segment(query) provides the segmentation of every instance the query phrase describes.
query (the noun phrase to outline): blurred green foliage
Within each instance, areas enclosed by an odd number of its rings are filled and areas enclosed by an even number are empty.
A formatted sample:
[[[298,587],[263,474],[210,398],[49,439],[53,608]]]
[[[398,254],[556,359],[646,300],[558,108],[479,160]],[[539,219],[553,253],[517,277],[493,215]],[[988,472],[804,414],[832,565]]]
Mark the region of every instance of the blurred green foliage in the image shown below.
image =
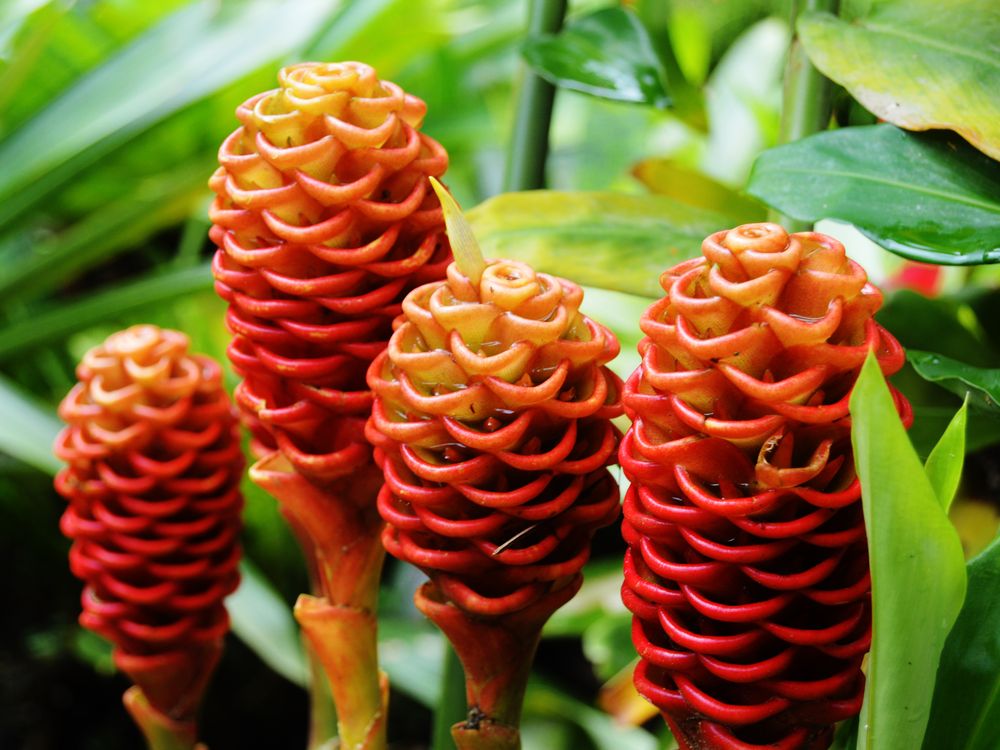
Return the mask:
[[[777,141],[790,2],[777,0],[634,0],[626,27],[642,26],[644,75],[651,70],[674,104],[670,110],[558,91],[544,195],[499,195],[519,82],[528,70],[523,58],[527,0],[75,0],[9,0],[0,6],[0,545],[11,557],[1,585],[6,612],[0,632],[0,747],[137,748],[139,737],[117,705],[124,681],[109,672],[108,645],[76,627],[79,587],[66,568],[67,543],[56,530],[63,503],[51,489],[55,405],[71,385],[79,356],[114,330],[143,321],[184,330],[195,349],[225,361],[224,305],[212,292],[206,212],[217,144],[238,125],[232,112],[243,99],[275,85],[280,65],[304,59],[360,59],[428,103],[425,131],[443,143],[452,158],[445,182],[471,214],[487,253],[508,253],[589,285],[584,308],[615,329],[624,351],[613,366],[624,376],[637,364],[638,314],[658,289],[658,270],[697,252],[701,237],[715,229],[764,216],[764,207],[744,193],[754,160]],[[288,606],[307,585],[296,546],[270,498],[246,481],[246,585],[230,601],[240,641],[233,639],[206,705],[205,738],[212,748],[303,746],[306,724],[302,663]],[[549,623],[526,703],[525,748],[648,749],[665,744],[663,724],[624,730],[594,706],[597,689],[632,660],[627,616],[618,598],[622,542],[613,528],[600,535],[582,594]],[[960,277],[938,301],[903,292],[891,298],[881,317],[903,341],[953,357],[995,380],[1000,337],[1000,303],[994,271]],[[390,736],[402,747],[418,746],[428,737],[443,643],[409,604],[421,574],[390,563],[383,588],[383,659],[395,685]],[[927,455],[959,405],[959,398],[907,368],[896,381],[914,403],[918,423],[912,434],[920,455]],[[586,28],[626,13],[611,1],[580,0],[570,3],[570,26]],[[1000,421],[986,409],[970,410],[968,449],[988,449],[1000,440]],[[849,240],[849,250],[870,253],[878,282],[894,269],[888,255],[861,240]],[[958,496],[988,494],[998,462],[990,457],[982,481],[965,481]],[[866,113],[842,91],[843,124],[866,120]],[[862,0],[847,4],[852,14],[866,11]]]

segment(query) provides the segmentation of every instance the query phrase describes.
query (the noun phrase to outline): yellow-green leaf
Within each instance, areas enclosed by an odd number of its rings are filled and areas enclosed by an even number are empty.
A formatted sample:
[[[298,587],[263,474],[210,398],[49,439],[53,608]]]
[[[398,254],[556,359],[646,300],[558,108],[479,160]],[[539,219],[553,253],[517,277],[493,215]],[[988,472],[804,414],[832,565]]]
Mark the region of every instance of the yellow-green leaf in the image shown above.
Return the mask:
[[[810,58],[819,70],[841,85],[876,116],[904,128],[914,130],[945,128],[958,132],[974,146],[995,159],[1000,159],[1000,36],[1000,12],[994,0],[885,0],[873,4],[870,14],[850,22],[828,13],[806,13],[798,23],[798,34]]]
[[[731,226],[731,220],[720,214],[688,206],[662,196],[632,195],[604,192],[529,191],[496,196],[468,212],[468,218],[486,256],[511,258],[528,262],[537,270],[562,276],[584,285],[649,297],[660,297],[664,293],[657,280],[664,270],[699,254],[702,240],[711,233]]]

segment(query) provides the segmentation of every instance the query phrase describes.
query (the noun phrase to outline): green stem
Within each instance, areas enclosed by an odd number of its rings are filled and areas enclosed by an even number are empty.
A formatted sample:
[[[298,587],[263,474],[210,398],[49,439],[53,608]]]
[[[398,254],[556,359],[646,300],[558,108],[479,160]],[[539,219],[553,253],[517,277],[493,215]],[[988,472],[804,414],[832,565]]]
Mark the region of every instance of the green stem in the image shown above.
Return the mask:
[[[505,192],[523,190],[545,188],[545,166],[548,149],[548,138],[555,93],[555,87],[531,71],[526,65],[522,64],[522,76],[519,91],[514,125],[507,158],[503,187]],[[528,21],[528,32],[530,36],[546,33],[556,33],[561,28],[567,5],[566,0],[529,0]]]
[[[789,143],[825,129],[830,119],[832,83],[811,64],[798,36],[796,28],[798,18],[806,11],[823,11],[837,13],[840,0],[797,0],[793,4],[790,21],[792,36],[784,78],[782,115],[779,136],[779,144]],[[809,230],[812,225],[772,210],[769,215],[771,220],[780,223],[790,231]]]
[[[431,750],[453,750],[454,746],[451,731],[452,725],[462,721],[466,715],[465,677],[461,663],[452,647],[446,643],[439,697],[434,714]]]
[[[337,745],[337,715],[328,681],[322,664],[318,659],[306,640],[305,647],[310,678],[309,689],[310,710],[309,717],[309,731],[307,750],[329,750]]]

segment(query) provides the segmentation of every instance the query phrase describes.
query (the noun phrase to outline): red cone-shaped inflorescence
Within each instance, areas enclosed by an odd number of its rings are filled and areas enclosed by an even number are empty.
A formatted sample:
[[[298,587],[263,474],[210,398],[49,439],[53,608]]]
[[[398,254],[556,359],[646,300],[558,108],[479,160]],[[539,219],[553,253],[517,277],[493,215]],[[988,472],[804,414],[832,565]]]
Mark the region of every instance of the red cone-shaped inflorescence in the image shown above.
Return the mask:
[[[776,224],[752,224],[713,234],[702,243],[704,256],[678,265],[661,276],[666,295],[642,316],[642,364],[625,385],[624,403],[633,423],[620,448],[620,462],[632,483],[625,500],[623,529],[628,546],[622,599],[634,614],[633,639],[642,659],[634,677],[640,693],[660,708],[683,747],[693,750],[772,748],[827,748],[834,723],[859,712],[863,690],[862,659],[871,642],[870,581],[859,485],[852,461],[848,398],[867,352],[874,351],[886,375],[900,369],[904,358],[899,344],[871,318],[883,298],[835,239],[814,232],[789,235]],[[913,419],[904,397],[893,392],[906,425]]]
[[[229,622],[222,601],[238,583],[240,511],[242,506],[239,484],[243,466],[236,416],[223,389],[219,365],[207,357],[187,354],[188,340],[183,334],[146,325],[117,333],[86,354],[77,371],[79,382],[61,403],[60,415],[68,424],[57,439],[55,454],[69,465],[57,475],[56,488],[70,502],[61,520],[62,529],[73,541],[69,559],[73,573],[84,581],[82,624],[113,642],[115,663],[137,683],[154,709],[173,719],[191,719],[219,655]]]
[[[377,395],[368,431],[387,481],[379,497],[379,510],[388,525],[382,540],[390,553],[421,568],[432,579],[418,597],[418,604],[454,641],[469,677],[470,703],[490,719],[514,725],[520,706],[507,705],[503,687],[476,685],[491,658],[504,668],[530,661],[537,632],[544,620],[576,591],[593,532],[618,516],[619,492],[606,466],[613,461],[619,435],[609,419],[621,413],[619,380],[604,365],[618,353],[618,342],[608,330],[578,312],[583,292],[574,283],[535,272],[523,263],[493,260],[475,283],[451,264],[446,281],[416,288],[403,303],[404,313],[385,353],[372,364],[367,380]],[[493,654],[476,622],[509,624],[527,640]]]
[[[217,197],[210,211],[212,239],[219,248],[213,266],[219,294],[229,302],[227,322],[235,336],[228,354],[243,380],[235,396],[261,448],[280,449],[303,475],[322,481],[341,477],[369,459],[370,449],[363,439],[363,426],[372,404],[365,382],[366,368],[384,347],[404,295],[416,285],[442,277],[450,256],[439,204],[428,184],[428,176],[440,176],[447,168],[447,155],[439,144],[419,131],[426,106],[391,82],[379,80],[371,66],[349,63],[298,63],[279,72],[280,88],[254,96],[236,110],[242,125],[223,142],[219,154],[220,167],[209,182]]]

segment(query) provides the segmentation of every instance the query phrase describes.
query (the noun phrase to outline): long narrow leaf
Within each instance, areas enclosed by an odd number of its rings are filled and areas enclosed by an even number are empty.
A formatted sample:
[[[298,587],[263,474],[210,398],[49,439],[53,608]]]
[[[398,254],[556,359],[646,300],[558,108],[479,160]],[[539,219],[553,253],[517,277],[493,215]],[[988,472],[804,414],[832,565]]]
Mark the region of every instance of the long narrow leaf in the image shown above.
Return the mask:
[[[295,684],[305,687],[308,680],[308,671],[298,633],[298,629],[290,609],[282,600],[251,562],[245,559],[240,567],[241,581],[239,587],[226,601],[226,607],[230,617],[232,629],[269,667]]]
[[[6,379],[0,377],[0,450],[42,471],[53,474],[62,466],[52,453],[52,445],[62,425],[52,411],[38,404]]]
[[[205,174],[200,164],[171,172],[145,184],[141,183],[126,197],[88,216],[78,224],[20,255],[0,272],[0,298],[6,304],[31,298],[50,290],[84,270],[101,262],[160,227],[178,220],[187,214],[200,193],[204,192]]]
[[[934,682],[942,649],[961,608],[966,588],[965,567],[961,544],[928,479],[898,417],[891,396],[874,357],[869,354],[851,396],[852,437],[863,502],[871,565],[874,636],[870,653],[864,704],[859,725],[858,750],[911,750],[920,746],[930,711]]]
[[[965,453],[965,438],[967,419],[967,400],[962,405],[929,455],[925,464],[925,471],[936,494],[943,508],[947,513],[953,501],[961,479],[963,462]]]
[[[331,9],[331,3],[323,0],[299,0],[292,12],[283,4],[259,0],[228,9],[208,0],[193,3],[163,20],[89,74],[28,122],[0,142],[0,226],[9,221],[50,190],[130,136],[304,43]]]
[[[24,350],[62,340],[68,335],[108,320],[120,320],[138,310],[166,302],[184,295],[211,288],[213,279],[207,263],[149,277],[117,287],[99,289],[87,294],[81,299],[70,302],[33,316],[27,321],[0,329],[0,361]]]

